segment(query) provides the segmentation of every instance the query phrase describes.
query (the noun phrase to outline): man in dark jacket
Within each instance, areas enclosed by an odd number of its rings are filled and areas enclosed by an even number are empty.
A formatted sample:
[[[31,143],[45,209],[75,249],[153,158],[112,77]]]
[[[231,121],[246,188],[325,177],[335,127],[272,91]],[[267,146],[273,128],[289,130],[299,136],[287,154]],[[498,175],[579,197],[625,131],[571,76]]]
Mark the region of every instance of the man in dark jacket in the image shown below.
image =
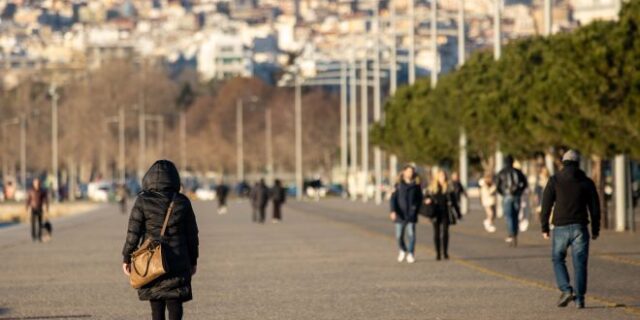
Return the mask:
[[[414,251],[416,238],[415,235],[415,225],[418,220],[418,213],[423,201],[423,195],[414,166],[406,165],[402,173],[402,178],[396,185],[390,201],[391,210],[390,219],[395,222],[396,238],[399,249],[398,262],[403,262],[406,257],[407,263],[415,263],[415,258]],[[408,245],[405,244],[405,232],[408,238]]]
[[[503,211],[507,225],[508,237],[506,238],[506,242],[513,246],[517,246],[517,238],[519,226],[519,222],[518,218],[520,209],[521,197],[528,185],[526,177],[520,170],[513,167],[514,158],[508,155],[505,159],[505,167],[498,173],[497,180],[497,191],[502,197]]]
[[[167,269],[167,273],[139,289],[138,294],[140,300],[149,300],[151,304],[153,319],[164,319],[165,306],[169,311],[169,319],[179,319],[182,314],[182,303],[192,299],[191,277],[195,274],[199,252],[198,229],[194,212],[188,198],[180,192],[180,177],[174,164],[166,160],[156,162],[144,176],[142,185],[143,190],[138,196],[130,215],[126,240],[122,251],[124,264],[123,269],[127,276],[130,272],[131,255],[146,238],[157,239],[163,243],[163,253]],[[172,200],[174,204],[173,210],[169,219],[164,237],[160,238],[160,234],[166,214]]]
[[[600,229],[600,206],[598,196],[594,182],[579,168],[579,154],[571,149],[563,157],[563,170],[551,177],[544,191],[542,204],[541,221],[543,237],[549,239],[551,211],[553,207],[553,217],[551,222],[554,226],[552,244],[552,258],[557,284],[562,293],[557,305],[563,308],[574,299],[578,308],[584,308],[585,296],[587,285],[587,267],[590,237],[588,227],[591,222],[592,236],[593,241],[598,238]],[[570,279],[565,262],[567,251],[571,246],[575,283],[575,290],[570,284]]]
[[[225,214],[227,211],[227,206],[226,202],[229,191],[229,187],[221,180],[219,184],[215,187],[216,197],[218,201],[218,214]]]
[[[263,223],[265,222],[266,214],[266,207],[268,203],[269,197],[269,190],[265,183],[264,179],[260,179],[260,180],[254,187],[251,192],[251,198],[254,212],[253,219],[254,222]]]
[[[271,191],[271,197],[273,204],[273,222],[276,223],[280,222],[282,219],[281,206],[285,203],[286,199],[286,188],[282,184],[281,180],[275,179],[274,186]]]
[[[42,242],[42,227],[43,215],[49,211],[49,204],[47,191],[42,188],[40,180],[36,177],[32,183],[32,188],[28,191],[26,205],[27,213],[30,213],[31,221],[31,230],[32,240]]]

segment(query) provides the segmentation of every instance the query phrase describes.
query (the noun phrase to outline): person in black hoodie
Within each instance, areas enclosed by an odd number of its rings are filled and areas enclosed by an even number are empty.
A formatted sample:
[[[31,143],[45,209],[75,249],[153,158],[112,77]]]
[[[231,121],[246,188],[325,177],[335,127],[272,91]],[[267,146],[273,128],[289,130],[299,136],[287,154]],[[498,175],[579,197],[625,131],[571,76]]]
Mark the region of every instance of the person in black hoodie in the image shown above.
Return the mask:
[[[418,213],[422,202],[423,196],[420,184],[419,178],[414,167],[410,165],[406,165],[403,169],[399,182],[396,185],[390,201],[391,210],[390,219],[395,222],[396,237],[399,248],[398,262],[402,262],[406,259],[408,263],[415,263],[415,243],[416,239],[415,232],[415,226],[418,220]],[[405,242],[405,233],[408,238],[408,246]]]
[[[269,198],[269,189],[266,185],[264,179],[260,179],[256,184],[252,190],[251,196],[253,208],[253,222],[263,223],[265,222],[266,214],[266,208],[268,204]]]
[[[432,221],[434,229],[434,242],[436,254],[436,260],[441,260],[442,253],[445,259],[449,259],[448,251],[449,239],[449,226],[456,223],[456,221],[462,218],[458,205],[455,187],[451,185],[446,173],[444,170],[437,170],[429,186],[424,204],[430,206],[433,211],[433,216]]]
[[[182,318],[183,310],[183,303],[192,299],[191,279],[196,272],[199,253],[198,229],[194,212],[188,198],[180,192],[180,177],[174,164],[166,160],[161,160],[154,163],[145,175],[142,184],[143,190],[138,196],[132,209],[129,220],[126,239],[123,249],[123,271],[129,277],[131,270],[131,255],[146,238],[159,238],[166,213],[171,201],[174,201],[173,211],[168,222],[166,233],[161,240],[166,261],[167,273],[139,289],[138,294],[140,300],[149,300],[152,311],[152,319],[165,319],[165,309],[168,309],[169,319],[173,320]]]
[[[281,180],[275,179],[274,186],[271,191],[271,197],[273,204],[273,222],[276,223],[280,222],[282,219],[281,205],[285,203],[286,199],[286,190],[283,186]]]
[[[592,232],[591,239],[597,239],[600,231],[600,204],[595,184],[579,167],[579,154],[571,149],[563,157],[564,168],[549,179],[544,191],[542,205],[541,222],[543,237],[549,240],[550,226],[550,218],[553,207],[553,217],[551,223],[553,224],[552,257],[555,276],[558,287],[562,293],[558,302],[558,307],[566,307],[571,301],[575,301],[578,308],[584,308],[584,304],[587,285],[587,267],[590,237],[588,227],[590,222]],[[575,276],[575,290],[570,284],[570,280],[565,261],[569,246],[571,250]]]

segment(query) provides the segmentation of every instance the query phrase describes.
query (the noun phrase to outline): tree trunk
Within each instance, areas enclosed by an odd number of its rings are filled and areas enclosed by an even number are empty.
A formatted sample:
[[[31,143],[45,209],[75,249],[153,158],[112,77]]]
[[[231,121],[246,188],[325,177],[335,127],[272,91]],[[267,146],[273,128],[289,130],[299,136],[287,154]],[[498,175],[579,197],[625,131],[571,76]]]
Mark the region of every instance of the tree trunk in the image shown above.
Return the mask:
[[[605,185],[604,160],[599,156],[593,155],[592,158],[593,163],[592,170],[592,176],[597,189],[600,204],[601,212],[601,224],[604,229],[609,229],[609,222],[608,207],[606,201],[605,189]]]

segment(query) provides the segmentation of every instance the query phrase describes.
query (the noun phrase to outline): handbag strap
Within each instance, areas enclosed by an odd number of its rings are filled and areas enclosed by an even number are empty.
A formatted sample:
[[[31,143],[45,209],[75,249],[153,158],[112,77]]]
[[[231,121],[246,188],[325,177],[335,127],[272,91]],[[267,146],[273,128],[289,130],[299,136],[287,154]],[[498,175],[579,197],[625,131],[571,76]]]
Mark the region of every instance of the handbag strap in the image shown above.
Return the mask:
[[[163,237],[165,233],[170,216],[173,210],[174,205],[176,196],[176,194],[174,194],[171,201],[166,213],[165,218],[163,224],[163,226],[161,230],[160,237]]]

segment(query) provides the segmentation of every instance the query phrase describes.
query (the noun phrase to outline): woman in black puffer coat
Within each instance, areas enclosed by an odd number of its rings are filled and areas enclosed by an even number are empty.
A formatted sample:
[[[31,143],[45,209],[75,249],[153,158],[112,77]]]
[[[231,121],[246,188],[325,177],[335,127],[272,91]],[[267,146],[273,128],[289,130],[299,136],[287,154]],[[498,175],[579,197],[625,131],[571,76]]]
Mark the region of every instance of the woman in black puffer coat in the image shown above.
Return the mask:
[[[142,184],[143,191],[138,195],[129,219],[127,235],[123,250],[123,269],[126,275],[130,274],[131,255],[147,237],[158,238],[160,234],[166,213],[172,199],[174,198],[174,208],[169,220],[164,237],[164,245],[163,250],[166,260],[167,273],[138,290],[139,300],[149,300],[151,305],[153,319],[165,319],[165,307],[169,311],[169,319],[182,319],[182,303],[192,299],[191,277],[195,274],[198,256],[198,229],[194,213],[188,198],[180,193],[180,177],[174,164],[166,160],[160,160],[153,164],[144,177]]]

